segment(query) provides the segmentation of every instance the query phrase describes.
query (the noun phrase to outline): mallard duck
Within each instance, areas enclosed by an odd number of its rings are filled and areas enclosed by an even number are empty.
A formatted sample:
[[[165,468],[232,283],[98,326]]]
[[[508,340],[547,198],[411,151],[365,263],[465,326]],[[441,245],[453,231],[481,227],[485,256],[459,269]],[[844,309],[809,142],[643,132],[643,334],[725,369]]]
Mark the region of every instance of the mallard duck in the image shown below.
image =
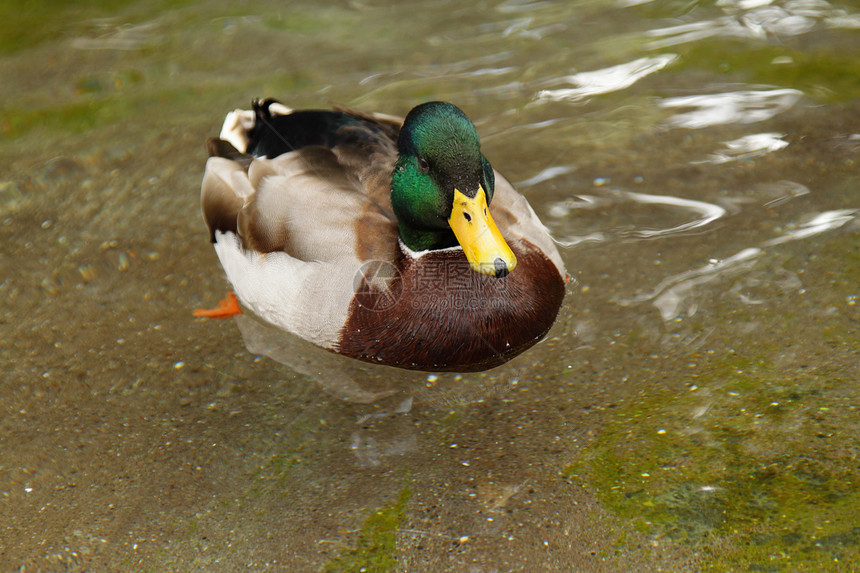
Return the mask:
[[[405,119],[337,107],[332,110],[292,110],[275,100],[255,101],[252,110],[235,110],[227,115],[219,138],[207,141],[209,154],[202,185],[202,212],[218,257],[241,304],[270,323],[329,350],[358,359],[403,368],[431,371],[478,371],[500,365],[535,344],[547,333],[558,313],[565,292],[566,272],[555,244],[524,197],[494,170],[482,153],[477,128],[457,106],[442,102],[425,103],[412,109]]]

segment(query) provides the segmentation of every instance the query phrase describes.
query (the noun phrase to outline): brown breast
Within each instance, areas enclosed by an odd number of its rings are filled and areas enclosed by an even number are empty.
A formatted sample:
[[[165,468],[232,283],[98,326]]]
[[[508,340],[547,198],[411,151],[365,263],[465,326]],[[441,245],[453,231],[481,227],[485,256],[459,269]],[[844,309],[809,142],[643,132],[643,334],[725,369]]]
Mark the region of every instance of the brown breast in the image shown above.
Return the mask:
[[[518,267],[505,278],[499,279],[472,271],[461,249],[432,252],[416,259],[401,253],[395,265],[379,262],[365,266],[365,273],[356,280],[356,296],[353,300],[336,350],[340,353],[367,361],[405,368],[434,371],[478,371],[500,365],[533,345],[548,331],[555,319],[564,296],[564,282],[557,269],[541,252],[527,242],[511,245],[518,259]],[[373,277],[388,279],[380,282]]]

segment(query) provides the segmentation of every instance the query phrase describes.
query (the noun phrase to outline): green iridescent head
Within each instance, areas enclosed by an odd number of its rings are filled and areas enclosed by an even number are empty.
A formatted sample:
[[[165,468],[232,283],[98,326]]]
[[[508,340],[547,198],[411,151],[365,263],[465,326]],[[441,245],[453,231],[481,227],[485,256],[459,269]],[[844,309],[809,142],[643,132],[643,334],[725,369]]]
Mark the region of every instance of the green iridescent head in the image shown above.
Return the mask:
[[[481,151],[480,140],[474,125],[460,109],[447,102],[429,102],[416,107],[407,115],[398,140],[399,157],[392,175],[391,202],[398,221],[400,236],[406,246],[415,251],[419,251],[461,246],[474,270],[499,277],[507,275],[516,266],[516,259],[493,221],[488,208],[493,196],[495,181],[492,167]]]

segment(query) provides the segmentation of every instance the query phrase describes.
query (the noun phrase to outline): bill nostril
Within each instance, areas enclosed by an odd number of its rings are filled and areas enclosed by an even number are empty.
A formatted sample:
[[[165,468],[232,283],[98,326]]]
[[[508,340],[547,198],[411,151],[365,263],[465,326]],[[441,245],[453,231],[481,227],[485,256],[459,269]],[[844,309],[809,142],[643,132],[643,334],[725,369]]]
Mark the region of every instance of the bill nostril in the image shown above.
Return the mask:
[[[502,259],[497,257],[494,262],[495,276],[497,278],[503,278],[509,274],[508,266]]]

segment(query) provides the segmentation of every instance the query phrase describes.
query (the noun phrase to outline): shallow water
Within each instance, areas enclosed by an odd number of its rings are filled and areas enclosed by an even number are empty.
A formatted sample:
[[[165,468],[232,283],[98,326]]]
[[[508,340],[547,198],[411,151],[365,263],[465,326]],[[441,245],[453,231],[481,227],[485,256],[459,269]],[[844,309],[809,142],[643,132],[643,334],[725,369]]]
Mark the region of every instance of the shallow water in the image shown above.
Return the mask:
[[[0,570],[41,571],[409,570],[754,571],[850,570],[859,555],[860,416],[860,165],[860,10],[822,0],[685,2],[663,1],[331,3],[310,2],[60,3],[46,1],[2,8],[0,232],[3,379],[0,383]],[[556,240],[573,280],[558,321],[545,341],[506,365],[479,375],[425,374],[360,365],[269,330],[245,315],[235,322],[193,319],[192,308],[213,305],[228,289],[198,211],[205,138],[216,134],[225,112],[261,96],[277,97],[294,107],[319,107],[333,102],[401,115],[428,98],[455,101],[475,120],[490,161],[523,191]]]

